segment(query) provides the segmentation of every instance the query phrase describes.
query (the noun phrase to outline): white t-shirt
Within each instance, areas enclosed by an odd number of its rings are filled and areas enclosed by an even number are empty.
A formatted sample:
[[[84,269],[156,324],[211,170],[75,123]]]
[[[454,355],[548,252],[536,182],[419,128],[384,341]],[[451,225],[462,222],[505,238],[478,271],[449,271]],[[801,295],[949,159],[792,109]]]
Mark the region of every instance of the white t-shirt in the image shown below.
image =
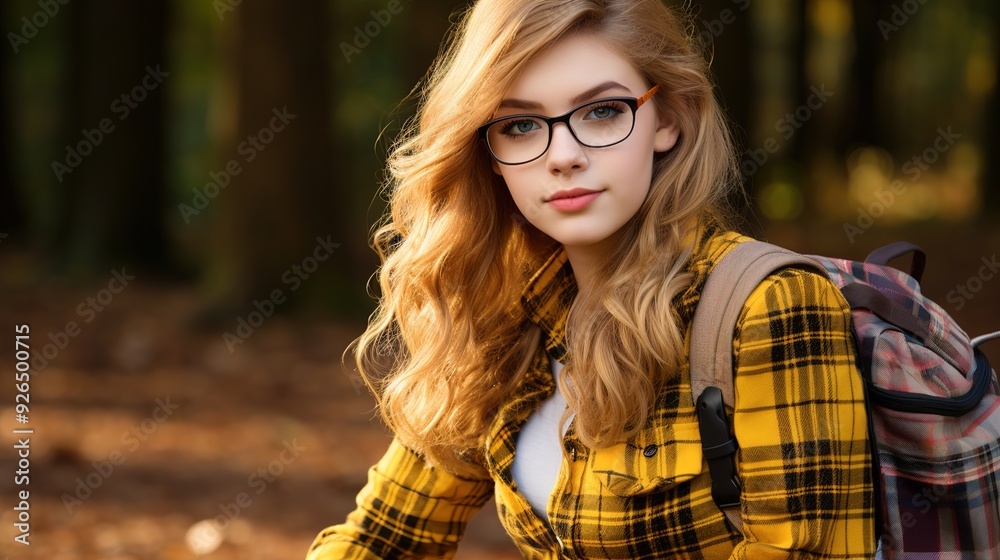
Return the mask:
[[[518,435],[512,466],[512,476],[519,491],[524,495],[534,511],[543,519],[547,520],[547,505],[558,478],[559,471],[562,463],[562,439],[568,428],[571,417],[561,429],[558,424],[567,404],[558,387],[554,394],[529,416]],[[552,358],[551,363],[554,377],[557,381],[563,365]]]

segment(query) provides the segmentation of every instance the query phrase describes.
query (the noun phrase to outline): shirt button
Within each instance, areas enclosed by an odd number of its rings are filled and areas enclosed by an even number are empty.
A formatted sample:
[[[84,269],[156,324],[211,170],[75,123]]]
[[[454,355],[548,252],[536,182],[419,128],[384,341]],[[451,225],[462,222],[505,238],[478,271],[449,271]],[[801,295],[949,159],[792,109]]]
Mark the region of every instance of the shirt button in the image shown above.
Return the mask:
[[[658,446],[654,444],[650,444],[644,448],[643,453],[644,457],[650,458],[654,456],[657,452]]]

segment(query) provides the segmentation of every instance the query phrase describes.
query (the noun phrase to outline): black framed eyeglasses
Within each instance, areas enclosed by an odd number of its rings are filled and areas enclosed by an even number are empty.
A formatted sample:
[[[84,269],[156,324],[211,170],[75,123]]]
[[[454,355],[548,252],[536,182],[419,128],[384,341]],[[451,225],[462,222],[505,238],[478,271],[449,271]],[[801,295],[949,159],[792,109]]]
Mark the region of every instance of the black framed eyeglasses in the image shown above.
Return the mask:
[[[493,120],[478,128],[478,134],[485,142],[493,158],[506,165],[520,165],[536,160],[546,152],[551,142],[553,125],[557,123],[565,123],[576,140],[585,147],[600,148],[614,145],[626,140],[634,128],[636,111],[658,91],[659,85],[655,85],[641,97],[613,97],[594,100],[581,105],[560,116],[550,117],[534,114],[523,114],[507,116]]]

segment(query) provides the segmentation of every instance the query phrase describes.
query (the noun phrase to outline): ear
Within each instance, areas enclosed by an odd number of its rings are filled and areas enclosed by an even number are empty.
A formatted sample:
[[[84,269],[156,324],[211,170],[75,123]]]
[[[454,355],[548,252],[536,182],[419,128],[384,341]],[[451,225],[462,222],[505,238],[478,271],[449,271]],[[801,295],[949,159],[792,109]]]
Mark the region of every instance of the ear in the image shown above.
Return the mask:
[[[658,127],[655,132],[654,137],[654,152],[666,152],[674,147],[679,136],[679,128],[677,124],[668,120],[661,116],[659,118]]]

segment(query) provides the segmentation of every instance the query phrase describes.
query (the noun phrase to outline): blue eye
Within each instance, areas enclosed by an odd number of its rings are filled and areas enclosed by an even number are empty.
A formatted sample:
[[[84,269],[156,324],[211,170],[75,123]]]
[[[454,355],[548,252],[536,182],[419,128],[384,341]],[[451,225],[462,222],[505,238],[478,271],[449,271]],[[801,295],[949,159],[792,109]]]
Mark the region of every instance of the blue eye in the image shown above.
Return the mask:
[[[541,128],[535,121],[528,119],[522,119],[518,120],[513,120],[509,121],[503,125],[500,131],[504,136],[521,136],[529,133],[533,130]]]
[[[612,119],[625,112],[626,109],[620,107],[621,103],[609,103],[601,104],[595,107],[590,107],[586,118],[591,115],[598,120],[603,120]]]

